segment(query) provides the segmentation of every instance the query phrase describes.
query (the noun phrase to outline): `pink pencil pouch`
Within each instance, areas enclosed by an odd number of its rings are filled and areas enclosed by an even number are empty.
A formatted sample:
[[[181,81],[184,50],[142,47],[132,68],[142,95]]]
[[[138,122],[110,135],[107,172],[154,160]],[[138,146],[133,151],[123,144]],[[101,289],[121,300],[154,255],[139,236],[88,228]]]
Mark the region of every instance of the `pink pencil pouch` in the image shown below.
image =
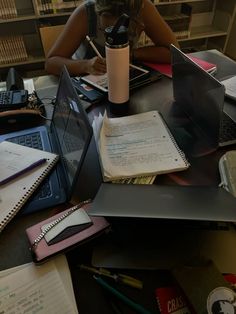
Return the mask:
[[[26,229],[26,233],[29,241],[34,263],[40,263],[57,254],[62,253],[98,236],[109,230],[110,225],[104,217],[96,217],[88,215],[86,208],[77,208],[74,206],[47,219],[40,222]]]

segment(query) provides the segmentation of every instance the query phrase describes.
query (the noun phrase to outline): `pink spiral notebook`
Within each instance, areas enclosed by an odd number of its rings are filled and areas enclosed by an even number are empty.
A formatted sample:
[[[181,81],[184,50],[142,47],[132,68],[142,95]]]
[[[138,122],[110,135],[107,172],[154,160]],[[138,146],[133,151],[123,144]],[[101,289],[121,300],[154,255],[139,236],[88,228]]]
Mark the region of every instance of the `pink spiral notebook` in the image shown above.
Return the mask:
[[[160,64],[162,63],[153,63],[145,62],[144,64],[153,69],[156,70],[165,75],[168,77],[172,78],[172,69],[171,64],[166,63]],[[210,73],[214,73],[217,69],[216,64],[210,63],[201,59],[192,56],[187,54],[186,56],[187,56],[193,61],[196,63],[206,71]]]

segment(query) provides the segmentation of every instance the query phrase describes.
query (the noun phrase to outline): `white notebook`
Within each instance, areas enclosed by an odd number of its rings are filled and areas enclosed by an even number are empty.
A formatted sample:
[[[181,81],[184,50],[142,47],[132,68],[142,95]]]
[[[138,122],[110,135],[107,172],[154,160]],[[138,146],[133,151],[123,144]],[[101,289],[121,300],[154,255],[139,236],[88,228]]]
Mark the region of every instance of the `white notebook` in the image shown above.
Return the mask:
[[[39,185],[48,174],[56,163],[59,157],[58,155],[48,152],[28,147],[5,141],[0,143],[0,183],[1,181],[0,190],[0,232],[24,205]],[[34,167],[30,170],[24,171],[26,169],[41,160],[45,160],[42,163]],[[25,172],[17,176],[13,179],[7,180],[11,176],[22,171]],[[4,184],[5,180],[8,182]]]
[[[159,112],[155,111],[152,111],[143,113],[119,118],[108,118],[105,114],[104,118],[99,117],[95,118],[93,125],[96,143],[98,148],[102,171],[104,181],[110,181],[130,177],[148,176],[183,170],[188,168],[189,164],[183,153],[178,146]]]

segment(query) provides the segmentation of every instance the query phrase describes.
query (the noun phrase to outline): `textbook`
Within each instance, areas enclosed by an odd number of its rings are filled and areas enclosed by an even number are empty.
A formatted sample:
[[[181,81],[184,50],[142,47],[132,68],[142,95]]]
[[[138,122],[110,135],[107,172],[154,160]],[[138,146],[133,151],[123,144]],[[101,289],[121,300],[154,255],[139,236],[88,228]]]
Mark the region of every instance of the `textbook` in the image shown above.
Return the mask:
[[[156,288],[155,293],[157,303],[159,310],[161,314],[196,314],[191,307],[186,297],[183,292],[178,285],[179,284],[173,284],[172,286],[168,286]]]
[[[188,168],[189,164],[185,157],[184,153],[181,151],[161,115],[157,110],[118,118],[108,118],[106,114],[102,117],[95,118],[93,125],[96,142],[104,181],[111,181],[124,178],[132,177],[149,176],[184,170]]]
[[[56,163],[59,157],[58,155],[48,152],[5,141],[0,143],[0,233],[7,224],[17,213],[24,205],[43,180],[45,178]]]
[[[172,69],[171,64],[167,63],[162,63],[164,64],[158,63],[153,63],[145,62],[144,64],[149,67],[160,72],[161,73],[166,76],[172,78]],[[201,59],[192,56],[187,54],[186,56],[188,57],[197,64],[201,67],[206,71],[212,74],[216,71],[217,67],[216,68],[216,64],[210,63]]]

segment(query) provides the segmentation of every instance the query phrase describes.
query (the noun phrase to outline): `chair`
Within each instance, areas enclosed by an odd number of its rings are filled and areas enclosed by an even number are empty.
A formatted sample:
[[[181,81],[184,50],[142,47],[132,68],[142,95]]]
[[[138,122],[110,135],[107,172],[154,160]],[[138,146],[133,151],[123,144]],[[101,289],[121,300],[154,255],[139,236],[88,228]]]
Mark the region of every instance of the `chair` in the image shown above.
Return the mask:
[[[46,56],[57,38],[62,31],[64,27],[64,25],[56,25],[54,26],[41,27],[40,29],[40,32],[42,44],[45,56]]]

